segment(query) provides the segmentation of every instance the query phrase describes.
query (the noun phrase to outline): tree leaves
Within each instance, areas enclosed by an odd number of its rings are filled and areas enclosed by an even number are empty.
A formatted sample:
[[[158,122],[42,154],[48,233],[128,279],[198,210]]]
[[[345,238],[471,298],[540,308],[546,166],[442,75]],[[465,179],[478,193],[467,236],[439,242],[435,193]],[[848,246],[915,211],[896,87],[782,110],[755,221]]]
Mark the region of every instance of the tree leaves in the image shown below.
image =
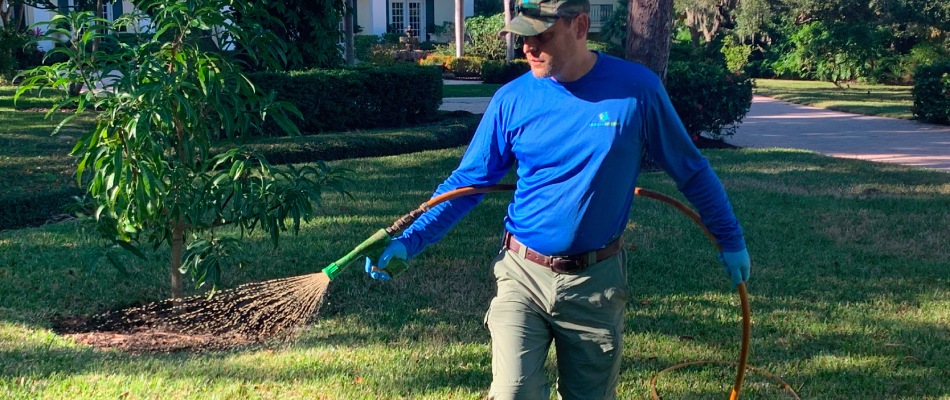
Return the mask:
[[[169,233],[176,227],[188,230],[192,239],[178,270],[191,273],[199,284],[210,278],[216,281],[223,267],[236,264],[237,239],[216,237],[215,230],[228,225],[241,226],[241,236],[261,227],[277,246],[281,232],[292,228],[295,233],[314,213],[324,186],[341,187],[342,174],[324,166],[274,169],[262,156],[240,147],[245,137],[259,131],[267,117],[292,134],[300,133],[289,115],[300,117],[300,112],[288,103],[276,101],[273,93],[259,93],[235,61],[235,52],[219,47],[240,41],[261,45],[243,48],[246,56],[284,59],[283,46],[272,42],[246,42],[252,35],[241,26],[228,23],[230,6],[249,7],[242,1],[223,0],[160,1],[148,0],[135,3],[150,16],[130,15],[110,24],[88,12],[54,16],[52,29],[41,40],[53,40],[65,61],[27,71],[17,95],[34,88],[69,89],[78,84],[91,90],[70,96],[55,107],[75,106],[75,117],[92,105],[97,110],[95,127],[78,140],[71,153],[78,157],[77,182],[85,188],[104,239],[138,255],[135,243],[146,242],[157,248],[173,238]],[[149,21],[144,33],[118,47],[113,55],[91,50],[93,41],[108,38],[134,21]],[[224,153],[213,157],[211,148],[229,141],[236,146]]]

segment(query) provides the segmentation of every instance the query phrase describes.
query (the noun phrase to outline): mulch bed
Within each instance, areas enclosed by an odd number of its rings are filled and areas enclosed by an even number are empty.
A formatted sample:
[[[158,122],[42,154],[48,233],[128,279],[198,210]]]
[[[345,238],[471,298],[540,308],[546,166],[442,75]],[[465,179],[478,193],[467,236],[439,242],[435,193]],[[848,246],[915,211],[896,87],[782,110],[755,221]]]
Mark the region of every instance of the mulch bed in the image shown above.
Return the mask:
[[[260,341],[237,334],[192,334],[179,332],[173,327],[150,326],[146,323],[141,326],[106,326],[93,320],[91,316],[75,316],[63,318],[53,321],[53,329],[56,333],[72,339],[79,343],[96,348],[122,350],[133,354],[150,353],[199,352],[214,350],[222,350],[255,344]]]

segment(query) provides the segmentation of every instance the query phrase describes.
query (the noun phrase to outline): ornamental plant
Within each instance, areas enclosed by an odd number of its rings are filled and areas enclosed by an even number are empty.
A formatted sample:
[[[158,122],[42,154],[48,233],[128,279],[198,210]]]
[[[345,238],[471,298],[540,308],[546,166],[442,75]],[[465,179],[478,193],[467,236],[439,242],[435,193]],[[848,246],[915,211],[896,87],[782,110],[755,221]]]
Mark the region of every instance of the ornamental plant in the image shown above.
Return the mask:
[[[752,83],[746,76],[730,72],[720,66],[699,62],[670,61],[665,86],[670,98],[688,133],[696,140],[704,133],[715,141],[734,134],[738,124],[750,109],[752,98]]]
[[[912,92],[914,99],[913,111],[915,118],[923,122],[942,124],[950,124],[950,60],[948,60],[918,67],[915,71],[914,78],[914,85]]]
[[[107,242],[142,256],[139,245],[169,246],[172,297],[182,297],[182,274],[190,273],[199,287],[210,282],[212,289],[223,267],[240,263],[240,239],[257,228],[267,233],[276,247],[282,231],[299,231],[300,223],[311,218],[324,187],[339,188],[344,172],[319,164],[315,167],[275,168],[262,156],[241,145],[252,133],[260,131],[266,119],[273,121],[289,134],[300,133],[288,115],[301,115],[291,104],[275,101],[274,93],[261,93],[244,74],[237,59],[276,64],[284,59],[283,43],[259,25],[239,25],[231,13],[240,12],[245,16],[258,11],[243,0],[143,0],[135,3],[141,13],[126,14],[113,23],[84,12],[53,16],[46,33],[37,40],[50,40],[58,45],[50,53],[61,53],[60,62],[26,71],[16,96],[32,89],[83,87],[54,105],[47,116],[61,109],[73,109],[73,113],[57,129],[79,114],[95,112],[95,126],[80,138],[71,153],[78,159],[76,179],[84,190],[90,216]],[[117,42],[110,53],[95,50],[92,42],[111,40],[120,29],[134,31],[144,28],[138,40]],[[238,227],[231,236],[219,232],[226,226]],[[122,263],[107,251],[110,262],[120,268]]]

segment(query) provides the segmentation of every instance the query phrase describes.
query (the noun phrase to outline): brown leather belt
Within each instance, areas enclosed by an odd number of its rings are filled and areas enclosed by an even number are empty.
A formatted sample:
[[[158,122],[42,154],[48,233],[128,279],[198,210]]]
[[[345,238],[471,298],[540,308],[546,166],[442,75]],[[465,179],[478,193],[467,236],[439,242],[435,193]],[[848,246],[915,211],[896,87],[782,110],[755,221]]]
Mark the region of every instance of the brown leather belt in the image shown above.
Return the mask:
[[[622,238],[618,238],[604,247],[598,250],[571,256],[550,256],[539,253],[525,246],[516,239],[511,233],[506,231],[504,237],[503,243],[504,247],[513,252],[520,253],[524,247],[524,258],[532,262],[549,269],[556,273],[569,274],[574,274],[578,273],[589,266],[590,264],[602,261],[615,255],[622,249]]]

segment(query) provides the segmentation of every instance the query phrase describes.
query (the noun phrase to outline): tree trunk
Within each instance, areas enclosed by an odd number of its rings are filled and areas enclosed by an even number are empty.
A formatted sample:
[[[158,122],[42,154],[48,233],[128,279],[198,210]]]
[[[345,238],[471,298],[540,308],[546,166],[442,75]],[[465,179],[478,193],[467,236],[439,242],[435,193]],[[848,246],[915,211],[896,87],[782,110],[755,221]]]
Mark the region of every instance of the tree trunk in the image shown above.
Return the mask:
[[[510,32],[506,34],[506,63],[510,63],[514,58],[514,35]],[[512,17],[511,0],[504,0],[505,16],[505,23],[506,25],[511,22]]]
[[[671,43],[673,22],[673,0],[629,0],[628,31],[626,58],[644,65],[654,71],[661,79],[665,81]]]
[[[712,19],[712,25],[706,24],[703,25],[704,34],[706,41],[705,45],[707,48],[711,46],[721,26],[723,20],[721,14],[716,14]]]
[[[172,295],[172,298],[178,299],[183,297],[183,291],[182,286],[183,276],[180,270],[183,260],[184,238],[184,226],[181,222],[174,224],[172,234],[170,267],[169,269]]]
[[[5,28],[10,26],[12,19],[12,15],[14,8],[14,4],[7,0],[0,0],[0,28]]]
[[[462,57],[464,54],[464,50],[463,46],[464,42],[464,0],[455,0],[455,30],[456,52],[456,57]]]
[[[344,39],[344,60],[347,65],[351,65],[355,64],[354,24],[355,24],[353,12],[354,8],[353,0],[345,0],[345,10],[343,19]]]

